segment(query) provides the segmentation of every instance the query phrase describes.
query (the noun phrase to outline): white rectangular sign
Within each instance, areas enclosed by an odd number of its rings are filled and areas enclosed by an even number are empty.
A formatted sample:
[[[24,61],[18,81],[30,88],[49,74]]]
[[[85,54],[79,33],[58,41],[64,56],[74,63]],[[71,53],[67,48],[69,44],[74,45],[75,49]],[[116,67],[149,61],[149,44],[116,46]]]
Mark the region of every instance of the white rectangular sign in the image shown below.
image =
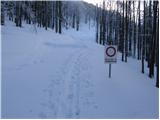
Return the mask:
[[[117,59],[117,46],[115,45],[106,45],[105,48],[105,63],[116,63]]]

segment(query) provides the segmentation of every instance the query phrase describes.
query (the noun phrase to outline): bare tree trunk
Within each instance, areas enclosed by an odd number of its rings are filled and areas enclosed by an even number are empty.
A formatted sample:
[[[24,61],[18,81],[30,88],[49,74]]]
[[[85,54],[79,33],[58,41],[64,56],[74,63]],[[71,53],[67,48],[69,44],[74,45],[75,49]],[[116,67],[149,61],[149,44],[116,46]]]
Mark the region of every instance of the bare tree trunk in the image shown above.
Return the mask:
[[[4,25],[5,23],[5,16],[4,3],[5,2],[1,1],[1,25]]]
[[[103,1],[103,5],[102,18],[102,32],[103,30],[102,37],[103,35],[102,44],[104,45],[106,39],[105,34],[106,36],[106,21],[105,16],[106,18],[105,13],[105,1]]]
[[[72,28],[75,28],[75,13],[74,11],[73,15]]]
[[[132,52],[132,23],[131,18],[132,20],[131,15],[131,1],[129,1],[129,6],[128,4],[129,8],[129,11],[128,9],[129,13],[129,26],[128,30],[129,34],[129,49],[128,56],[131,56]]]
[[[156,87],[159,88],[159,8],[158,5],[157,6],[158,7],[158,18],[157,18],[158,20],[157,21],[158,21],[157,23],[158,23],[158,25],[157,25],[157,38],[156,38],[157,43],[156,43],[156,62],[157,62],[156,64],[157,64],[156,69],[158,69],[156,70]],[[158,3],[157,3],[158,4]]]
[[[136,24],[135,11],[135,2],[133,0],[133,10],[134,14],[133,12],[134,17],[133,15],[134,23],[134,46],[133,55],[135,58],[136,54]]]
[[[124,28],[124,22],[125,24],[124,20],[125,22],[124,13],[124,6],[125,8],[124,4],[124,0],[123,1],[123,16],[122,29],[123,30],[122,35],[123,33],[122,38],[122,61],[124,61],[124,40],[125,42],[124,34],[125,36],[124,31],[125,33]]]
[[[158,1],[154,1],[153,4],[154,18],[153,23],[153,27],[152,42],[153,42],[152,45],[151,54],[150,61],[149,76],[151,79],[154,75],[154,68],[155,58],[155,54],[156,40],[156,33],[157,35],[156,30],[157,16],[157,9]]]
[[[145,0],[144,2],[144,13],[143,17],[144,15],[143,21],[144,19],[143,24],[143,38],[142,41],[143,39],[142,44],[142,73],[144,73],[144,66],[145,52]]]
[[[58,1],[56,1],[56,3],[55,8],[56,6],[55,11],[55,17],[56,15],[55,20],[55,31],[57,34],[58,30]]]
[[[138,55],[137,53],[138,57],[137,56],[138,60],[140,60],[141,48],[140,50],[141,38],[141,26],[140,13],[140,2],[139,0],[138,7],[138,15],[139,13],[138,18],[138,40],[137,49]]]
[[[58,9],[59,13],[59,18],[58,16],[59,20],[59,32],[61,35],[62,31],[62,25],[61,27],[62,21],[62,1],[59,1]]]
[[[98,4],[96,4],[96,41],[98,44],[99,35],[98,37],[99,29],[99,11]]]
[[[126,28],[125,33],[125,62],[127,62],[128,50],[128,13],[127,15],[128,9],[128,1],[126,1],[126,16],[125,21],[126,25],[125,23]]]

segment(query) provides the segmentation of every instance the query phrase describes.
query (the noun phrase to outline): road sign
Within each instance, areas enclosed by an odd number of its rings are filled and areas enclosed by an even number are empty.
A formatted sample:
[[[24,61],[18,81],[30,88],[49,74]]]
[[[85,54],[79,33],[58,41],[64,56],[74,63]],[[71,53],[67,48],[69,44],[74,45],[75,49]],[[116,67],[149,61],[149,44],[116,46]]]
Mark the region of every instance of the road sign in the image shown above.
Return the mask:
[[[116,63],[117,59],[117,46],[115,45],[106,45],[105,48],[105,63]]]

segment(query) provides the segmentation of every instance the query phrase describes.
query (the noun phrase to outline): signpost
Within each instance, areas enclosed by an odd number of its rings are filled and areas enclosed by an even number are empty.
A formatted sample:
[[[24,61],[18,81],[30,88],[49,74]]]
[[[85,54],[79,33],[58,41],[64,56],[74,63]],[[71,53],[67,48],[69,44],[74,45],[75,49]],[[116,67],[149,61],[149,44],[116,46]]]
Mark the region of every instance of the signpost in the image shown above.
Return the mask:
[[[112,63],[116,63],[117,61],[117,46],[115,45],[106,45],[105,48],[105,63],[109,63],[109,78],[111,78],[111,65]]]

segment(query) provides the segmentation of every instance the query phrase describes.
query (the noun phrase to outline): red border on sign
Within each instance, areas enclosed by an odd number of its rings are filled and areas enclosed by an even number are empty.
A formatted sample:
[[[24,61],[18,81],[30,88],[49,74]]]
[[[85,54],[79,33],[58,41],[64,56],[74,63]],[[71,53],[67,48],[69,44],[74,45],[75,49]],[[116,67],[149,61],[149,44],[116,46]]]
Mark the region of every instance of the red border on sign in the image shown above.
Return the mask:
[[[116,53],[116,49],[112,46],[111,46],[107,48],[106,51],[106,55],[110,57],[113,57]],[[110,55],[109,53],[108,55],[108,49],[110,49],[111,47],[114,51],[114,53]]]

